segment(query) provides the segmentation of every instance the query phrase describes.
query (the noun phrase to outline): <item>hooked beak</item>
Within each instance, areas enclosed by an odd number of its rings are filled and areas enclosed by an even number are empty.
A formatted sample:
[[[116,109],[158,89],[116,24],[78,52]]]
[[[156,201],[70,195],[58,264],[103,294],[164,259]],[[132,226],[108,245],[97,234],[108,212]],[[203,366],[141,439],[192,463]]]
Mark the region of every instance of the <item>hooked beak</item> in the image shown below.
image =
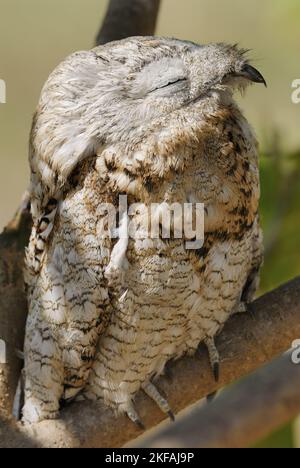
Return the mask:
[[[245,64],[243,67],[241,72],[240,75],[241,76],[255,83],[261,83],[265,85],[266,88],[267,86],[267,85],[266,81],[262,75],[257,69],[252,66],[248,64]]]

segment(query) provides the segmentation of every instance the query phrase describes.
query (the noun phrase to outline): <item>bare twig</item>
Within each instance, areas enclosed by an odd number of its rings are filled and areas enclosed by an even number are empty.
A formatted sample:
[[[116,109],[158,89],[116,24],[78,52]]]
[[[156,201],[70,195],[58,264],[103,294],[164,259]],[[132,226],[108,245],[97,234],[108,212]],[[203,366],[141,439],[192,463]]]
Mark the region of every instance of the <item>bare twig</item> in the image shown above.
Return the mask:
[[[222,361],[222,370],[220,382],[216,384],[213,380],[206,353],[203,349],[196,358],[184,358],[170,365],[170,370],[173,376],[171,383],[169,377],[164,377],[159,380],[158,385],[162,392],[166,394],[171,405],[176,413],[214,391],[246,375],[289,349],[293,340],[300,337],[300,278],[291,282],[257,300],[253,305],[253,313],[232,317],[217,341]],[[72,404],[63,411],[61,421],[46,421],[26,430],[24,434],[27,438],[42,447],[119,447],[132,440],[141,433],[125,416],[117,417],[105,407],[87,402]],[[139,394],[136,402],[137,408],[147,427],[151,429],[165,418],[156,406],[145,395]],[[287,418],[290,413],[287,407]]]
[[[142,36],[153,35],[155,30],[156,23],[160,4],[160,0],[111,0],[107,12],[105,19],[96,39],[96,44],[98,45],[128,37],[141,35]]]

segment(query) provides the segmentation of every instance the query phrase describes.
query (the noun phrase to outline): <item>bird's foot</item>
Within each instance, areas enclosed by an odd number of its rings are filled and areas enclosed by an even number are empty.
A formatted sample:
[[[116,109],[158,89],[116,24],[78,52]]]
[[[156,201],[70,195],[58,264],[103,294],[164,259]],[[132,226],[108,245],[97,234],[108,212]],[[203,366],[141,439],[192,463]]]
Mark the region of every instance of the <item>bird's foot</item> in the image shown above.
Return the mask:
[[[136,425],[139,430],[145,430],[145,427],[141,419],[132,402],[130,402],[129,405],[127,403],[126,407],[125,412],[131,421]]]
[[[174,414],[169,405],[166,399],[161,395],[157,389],[151,382],[146,382],[142,387],[144,391],[158,406],[162,412],[168,415],[172,422],[176,419],[175,418]]]
[[[204,342],[207,348],[209,356],[210,363],[212,368],[214,377],[216,382],[220,381],[219,380],[220,374],[220,357],[217,349],[215,343],[214,338],[209,337],[204,340]]]

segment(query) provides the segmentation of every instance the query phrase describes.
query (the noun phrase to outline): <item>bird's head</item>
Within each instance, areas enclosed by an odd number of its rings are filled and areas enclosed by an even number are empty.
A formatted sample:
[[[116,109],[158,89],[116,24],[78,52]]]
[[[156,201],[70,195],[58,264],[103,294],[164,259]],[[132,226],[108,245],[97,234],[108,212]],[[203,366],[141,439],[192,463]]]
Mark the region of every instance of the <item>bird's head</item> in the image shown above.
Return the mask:
[[[176,126],[176,119],[181,115],[189,116],[191,109],[195,120],[195,107],[201,119],[218,105],[227,101],[232,102],[233,90],[237,87],[243,87],[252,82],[267,84],[262,75],[249,63],[245,51],[233,46],[222,44],[197,45],[191,42],[152,37],[135,37],[107,44],[88,51],[75,53],[68,58],[53,72],[43,90],[33,133],[33,150],[43,154],[43,160],[51,160],[51,168],[58,171],[66,177],[79,160],[97,150],[100,145],[109,145],[122,142],[132,147],[139,143],[159,129],[159,136],[166,129],[170,130],[172,123]]]

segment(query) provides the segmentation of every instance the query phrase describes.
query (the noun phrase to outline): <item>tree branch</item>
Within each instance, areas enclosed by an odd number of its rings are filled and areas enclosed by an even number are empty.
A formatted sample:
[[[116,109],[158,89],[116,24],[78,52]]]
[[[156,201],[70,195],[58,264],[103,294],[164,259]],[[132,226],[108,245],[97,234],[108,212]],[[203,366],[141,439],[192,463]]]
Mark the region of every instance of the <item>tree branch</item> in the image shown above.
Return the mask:
[[[175,424],[170,425],[153,437],[143,441],[143,447],[179,448],[245,448],[254,444],[291,420],[300,413],[300,399],[299,395],[300,381],[300,365],[293,364],[290,352],[256,372],[244,380],[222,393],[213,404],[200,407],[195,409],[188,415]]]
[[[168,366],[173,377],[163,377],[158,380],[158,387],[167,397],[171,405],[176,413],[211,393],[241,378],[289,349],[293,341],[300,337],[300,278],[299,278],[262,297],[253,303],[252,312],[232,317],[219,337],[217,343],[221,355],[222,369],[220,382],[215,384],[208,363],[207,352],[202,348],[198,357],[190,358],[186,357]],[[59,421],[46,421],[25,430],[24,434],[35,446],[50,447],[120,447],[142,433],[125,416],[117,417],[108,409],[100,405],[85,402],[72,404],[63,411]],[[157,407],[144,394],[139,394],[136,401],[136,406],[148,429],[160,423],[164,417]],[[296,365],[289,372],[289,378],[293,371],[298,375]],[[269,430],[268,423],[264,422],[265,427]],[[226,422],[230,426],[230,419]]]
[[[111,0],[109,4],[105,19],[96,39],[96,44],[99,45],[115,40],[123,39],[127,37],[136,36],[145,36],[154,34],[160,5],[160,0]]]

